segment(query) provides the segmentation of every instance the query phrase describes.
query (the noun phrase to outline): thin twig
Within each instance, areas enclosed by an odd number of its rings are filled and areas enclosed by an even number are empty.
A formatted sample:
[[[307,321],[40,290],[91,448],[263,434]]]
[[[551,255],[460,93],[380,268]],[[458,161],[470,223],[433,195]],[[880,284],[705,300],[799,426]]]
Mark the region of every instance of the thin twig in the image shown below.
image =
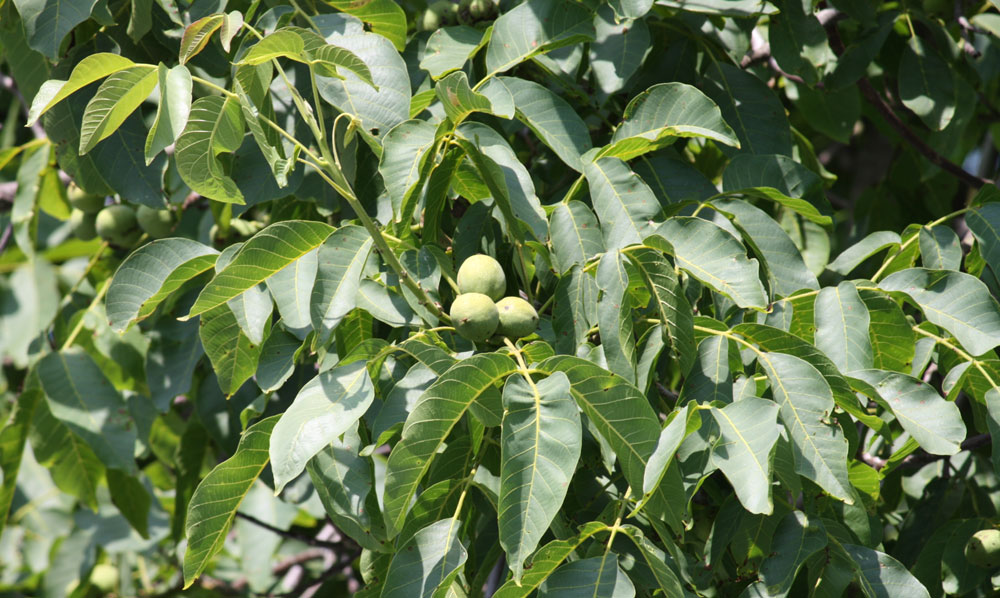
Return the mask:
[[[337,543],[323,541],[307,535],[281,529],[245,513],[237,511],[236,516],[260,527],[268,530],[282,537],[299,541],[311,546],[327,548],[333,549],[342,547]]]

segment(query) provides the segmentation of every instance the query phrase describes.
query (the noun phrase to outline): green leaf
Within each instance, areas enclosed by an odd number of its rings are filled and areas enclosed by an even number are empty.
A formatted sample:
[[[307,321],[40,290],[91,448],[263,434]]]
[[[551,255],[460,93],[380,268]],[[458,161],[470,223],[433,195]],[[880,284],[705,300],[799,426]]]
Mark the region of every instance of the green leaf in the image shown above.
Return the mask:
[[[38,362],[37,371],[51,414],[68,427],[72,433],[82,439],[108,467],[117,468],[130,473],[136,470],[135,462],[133,457],[136,434],[124,400],[112,386],[90,356],[79,349],[72,349],[48,354]]]
[[[878,231],[870,234],[860,241],[844,250],[837,258],[826,266],[828,270],[846,276],[864,261],[876,254],[888,248],[898,248],[902,242],[898,234],[891,231]]]
[[[777,424],[778,406],[775,402],[748,396],[721,409],[711,407],[711,413],[719,425],[720,437],[712,449],[712,460],[722,471],[733,487],[742,505],[751,513],[770,514],[773,510],[771,495],[771,452],[780,433]]]
[[[192,81],[190,72],[182,64],[169,69],[161,64],[158,68],[159,101],[155,118],[146,139],[145,150],[146,165],[150,165],[156,155],[175,142],[185,127],[190,113],[192,101]]]
[[[627,19],[638,19],[646,15],[652,7],[654,1],[650,0],[612,0],[608,3],[614,10],[615,15]]]
[[[826,529],[819,520],[811,520],[803,512],[793,511],[783,518],[775,531],[771,546],[772,555],[761,564],[760,571],[761,582],[765,585],[768,595],[785,595],[790,589],[799,569],[810,556],[826,547],[828,542]]]
[[[256,423],[244,432],[234,455],[214,468],[197,487],[189,503],[186,526],[187,545],[183,564],[185,588],[190,587],[205,569],[211,559],[221,550],[240,504],[268,463],[268,446],[271,433],[280,416],[272,416]]]
[[[436,95],[449,119],[455,124],[462,122],[466,117],[474,112],[480,112],[508,118],[514,118],[514,99],[505,82],[498,78],[488,80],[480,91],[473,91],[468,82],[467,75],[463,72],[459,71],[443,77],[434,88]]]
[[[151,315],[159,304],[186,282],[213,267],[219,254],[209,246],[184,238],[168,238],[154,241],[143,246],[129,255],[114,274],[107,292],[106,309],[110,327],[117,332],[124,332],[134,323]]]
[[[140,480],[133,476],[128,475],[117,469],[108,469],[106,475],[110,496],[112,501],[132,527],[144,538],[148,538],[148,518],[152,499]]]
[[[761,15],[771,15],[777,12],[776,7],[769,2],[758,0],[659,0],[660,4],[685,11],[701,14],[740,17],[747,17]]]
[[[463,523],[456,518],[439,520],[423,528],[414,534],[412,538],[397,550],[389,565],[381,596],[385,598],[409,598],[413,597],[428,598],[435,595],[438,588],[447,588],[455,578],[468,556],[467,551],[458,536]]]
[[[353,0],[324,0],[329,4],[339,10],[359,18],[371,27],[371,31],[388,39],[394,45],[396,50],[402,52],[406,45],[406,35],[407,25],[406,16],[402,8],[392,0],[365,0],[361,1]]]
[[[601,340],[609,370],[634,384],[636,377],[636,360],[633,316],[633,312],[628,295],[629,278],[621,252],[609,251],[601,257],[597,270],[596,282],[601,294],[597,306],[597,319],[601,334]]]
[[[33,49],[43,54],[52,61],[60,59],[59,50],[63,40],[75,27],[89,18],[98,0],[17,0],[14,4],[17,8],[27,43]]]
[[[775,0],[775,4],[780,8],[780,15],[772,16],[769,34],[772,55],[780,66],[787,72],[799,75],[807,85],[812,86],[821,79],[827,65],[836,62],[836,56],[831,49],[824,28],[811,10],[807,13],[803,11],[803,5],[797,0]]]
[[[857,570],[863,580],[866,594],[874,598],[889,598],[897,596],[905,596],[915,598],[930,598],[928,591],[901,563],[889,555],[867,547],[848,544],[843,544],[844,549],[858,566]]]
[[[106,467],[86,442],[71,431],[69,427],[53,416],[46,400],[40,400],[35,408],[30,433],[33,456],[42,465],[49,469],[53,481],[59,490],[76,497],[84,504],[93,510],[98,509],[97,492],[101,479],[106,475]]]
[[[656,244],[671,246],[677,265],[708,286],[732,299],[738,306],[764,308],[768,302],[764,288],[759,279],[757,259],[746,257],[746,248],[727,231],[709,221],[693,217],[675,217],[669,219],[656,229]]]
[[[205,352],[209,358],[217,377],[220,388],[227,397],[233,395],[256,371],[261,350],[261,346],[252,342],[244,333],[235,315],[228,305],[219,305],[201,314],[199,325],[199,333]]]
[[[423,57],[420,63],[420,68],[428,71],[433,79],[439,79],[450,72],[460,69],[471,56],[489,40],[490,34],[462,25],[453,27],[443,27],[435,30],[427,40]]]
[[[845,281],[834,287],[824,287],[817,296],[815,306],[815,345],[830,358],[841,372],[848,373],[873,367],[873,349],[869,335],[870,319],[867,308],[854,285]]]
[[[573,200],[567,203],[557,203],[550,216],[549,227],[554,265],[561,274],[565,274],[575,265],[584,266],[588,260],[605,251],[600,228],[596,218],[588,206],[582,202]]]
[[[450,368],[422,395],[407,419],[402,432],[402,437],[390,453],[387,466],[384,501],[384,511],[390,537],[398,533],[406,516],[406,512],[421,480],[428,470],[436,454],[444,443],[448,435],[472,403],[517,369],[514,363],[508,356],[495,353],[483,353],[460,361]]]
[[[596,324],[597,320],[596,310],[598,290],[595,280],[579,266],[575,266],[566,274],[561,277],[555,291],[555,298],[552,324],[556,339],[556,348],[560,353],[575,354],[578,346],[585,341],[592,324]]]
[[[733,376],[730,351],[736,352],[730,345],[729,340],[721,336],[709,336],[698,342],[697,355],[681,389],[681,400],[706,404],[716,401],[728,404],[733,401]]]
[[[494,598],[526,598],[569,556],[585,541],[595,534],[608,529],[605,524],[597,522],[591,522],[581,526],[578,533],[567,539],[561,540],[554,540],[546,544],[535,553],[531,561],[531,568],[526,570],[520,580],[520,586],[512,579],[503,584],[494,594]]]
[[[765,212],[744,201],[724,199],[714,199],[711,204],[716,208],[735,217],[739,229],[758,247],[766,262],[770,285],[776,295],[789,296],[802,289],[819,290],[819,284],[815,276],[807,267],[798,249],[785,231]]]
[[[518,375],[509,377],[503,390],[504,414],[502,426],[499,512],[500,543],[506,553],[515,581],[521,580],[525,560],[535,549],[562,505],[579,458],[582,444],[582,431],[578,408],[571,398],[569,381],[564,373],[556,372],[544,380],[530,383]]]
[[[639,271],[651,294],[658,315],[664,326],[665,338],[669,343],[671,356],[679,362],[682,372],[689,373],[695,360],[693,322],[691,307],[684,293],[673,267],[661,252],[642,246],[630,248],[626,254]]]
[[[266,339],[262,347],[255,378],[262,391],[266,393],[275,391],[282,387],[285,381],[293,374],[295,362],[303,348],[302,340],[291,333],[286,331],[283,325],[275,325]]]
[[[732,65],[714,62],[708,71],[708,86],[704,87],[706,95],[713,99],[720,109],[724,120],[733,127],[739,140],[741,149],[752,154],[779,154],[788,156],[792,154],[791,132],[784,108],[773,91],[759,78]]]
[[[313,328],[318,333],[314,342],[316,346],[326,345],[333,331],[347,313],[357,306],[357,296],[362,270],[371,250],[373,241],[367,231],[362,227],[350,225],[335,230],[318,249],[318,260],[319,264],[312,290],[310,311]]]
[[[933,227],[921,227],[919,234],[919,244],[922,264],[925,268],[948,270],[960,270],[963,253],[958,236],[951,228],[943,225],[938,225]],[[968,214],[965,219],[970,222]],[[977,240],[982,238],[977,234]],[[970,224],[970,230],[974,227]],[[979,244],[982,248],[982,240]],[[973,229],[974,234],[977,232]]]
[[[88,85],[111,74],[134,65],[130,59],[115,54],[102,52],[85,57],[75,66],[68,80],[62,80],[52,79],[45,82],[33,98],[27,124],[31,125],[35,123],[41,115],[70,95]]]
[[[415,198],[424,182],[427,162],[433,159],[433,150],[437,141],[437,126],[429,122],[421,120],[407,120],[395,126],[385,136],[382,141],[383,150],[378,167],[391,201],[396,221],[407,220],[412,217],[413,204],[410,198]],[[405,205],[410,213],[402,213]]]
[[[880,282],[879,287],[886,291],[903,293],[919,306],[928,320],[944,328],[954,335],[963,346],[975,356],[983,355],[1000,344],[1000,308],[984,283],[968,274],[952,271],[939,271],[920,268],[912,268],[894,273]]]
[[[175,143],[175,158],[178,171],[186,184],[194,191],[208,198],[228,203],[245,204],[243,195],[232,178],[226,175],[219,159],[219,154],[235,152],[242,144],[245,131],[239,101],[231,96],[222,97],[212,96],[197,99],[191,107],[187,124]]]
[[[380,283],[370,279],[362,279],[358,288],[357,306],[370,314],[376,319],[394,327],[417,325],[422,321],[408,304],[403,296],[394,289],[389,288]]]
[[[565,373],[570,380],[572,396],[598,432],[609,444],[618,458],[629,484],[636,489],[642,487],[647,461],[657,445],[660,429],[658,421],[644,394],[637,388],[622,378],[584,359],[568,355],[557,355],[546,359],[534,367],[539,371],[549,373],[559,371]]]
[[[1000,268],[1000,203],[987,203],[987,204],[974,208],[965,214],[965,221],[975,237],[981,254],[994,273]],[[950,228],[942,227],[935,227],[935,229],[942,228],[953,233]],[[950,269],[958,269],[958,266],[951,266]],[[947,245],[951,245],[950,238]],[[962,251],[959,247],[959,256]]]
[[[528,172],[505,139],[494,130],[480,123],[465,122],[457,128],[456,133],[463,147],[502,210],[509,229],[526,225],[537,240],[544,240],[549,236],[544,212],[535,191],[534,185]],[[521,221],[515,225],[514,220]]]
[[[610,598],[634,598],[635,589],[630,579],[618,566],[618,555],[607,552],[604,556],[587,558],[563,564],[557,569],[539,586],[538,598],[588,598],[598,596]]]
[[[301,339],[312,329],[310,310],[311,295],[318,268],[318,249],[306,253],[286,267],[278,271],[265,281],[281,317],[283,325]]]
[[[90,151],[96,144],[115,132],[121,125],[150,95],[158,83],[158,68],[147,65],[138,65],[115,72],[106,78],[88,104],[82,120],[79,153],[83,155]]]
[[[604,157],[591,162],[585,162],[583,171],[589,185],[592,202],[601,224],[606,249],[621,249],[630,245],[641,243],[643,239],[654,231],[653,220],[661,215],[661,207],[653,193],[643,180],[631,170],[625,162],[615,157]]]
[[[374,399],[374,389],[363,360],[322,372],[303,386],[275,426],[270,441],[270,452],[276,493],[303,471],[308,461],[346,431],[356,424]]]
[[[44,399],[44,395],[35,382],[34,386],[25,389],[12,407],[9,417],[0,432],[0,470],[3,474],[0,486],[0,535],[2,535],[17,487],[17,480],[27,439],[32,425],[32,421],[36,407]]]
[[[695,403],[689,402],[682,408],[674,409],[667,417],[664,427],[660,432],[655,448],[649,457],[644,474],[642,487],[643,497],[634,508],[634,512],[640,510],[650,499],[663,481],[669,467],[674,460],[677,450],[687,436],[696,431],[702,425],[702,420]]]
[[[342,112],[355,115],[361,120],[361,134],[370,143],[374,140],[380,139],[393,127],[409,118],[411,92],[406,65],[393,45],[396,41],[377,34],[365,32],[356,20],[343,30],[330,33],[325,37],[329,43],[352,53],[366,65],[371,76],[370,82],[352,72],[342,73],[343,78],[317,76],[317,86],[322,98]],[[375,0],[360,6],[359,10],[381,10],[391,7],[391,12],[402,10],[391,0]],[[361,4],[347,0],[336,0],[338,5]],[[353,9],[342,8],[348,13]]]
[[[827,492],[849,504],[854,502],[847,470],[848,441],[833,416],[834,399],[829,385],[818,370],[799,357],[778,353],[765,353],[757,356],[770,381],[773,395],[781,410],[782,420],[790,435],[795,459],[795,471],[816,483]]]
[[[591,66],[597,86],[603,93],[608,95],[621,91],[632,76],[640,67],[651,49],[649,27],[644,19],[633,20],[620,12],[620,2],[612,2],[611,6],[599,8],[594,18],[595,40],[590,44],[589,55]],[[628,4],[645,4],[646,12],[652,3],[647,0],[630,0]],[[615,11],[626,18],[619,21],[610,7],[615,6]],[[626,12],[640,12],[636,10]]]
[[[187,317],[193,317],[225,303],[248,289],[266,281],[270,277],[317,247],[333,232],[334,228],[325,223],[315,221],[291,220],[275,223],[263,229],[246,242],[234,259],[223,271],[219,272],[201,292]]]
[[[501,77],[497,79],[503,83],[513,96],[517,118],[530,128],[564,163],[577,172],[583,171],[581,156],[592,147],[589,132],[587,126],[569,103],[540,84],[515,77]]]
[[[741,144],[733,131],[723,118],[718,106],[695,87],[682,83],[662,83],[649,88],[631,100],[625,110],[622,123],[616,128],[611,144],[600,151],[601,156],[615,156],[627,161],[670,145],[679,138],[702,137],[738,148]]]
[[[353,73],[363,81],[374,87],[374,82],[368,66],[353,52],[327,43],[321,35],[309,30],[292,27],[288,27],[271,33],[252,47],[238,64],[257,65],[282,57],[309,65],[321,75],[331,77],[344,78],[339,69],[345,69]]]
[[[927,127],[935,131],[939,131],[946,128],[956,114],[957,90],[953,77],[952,68],[937,52],[932,45],[926,42],[920,36],[911,36],[901,55],[898,74],[899,96],[904,105],[921,119]]]
[[[914,358],[915,348],[915,335],[911,326],[899,305],[887,295],[878,291],[860,290],[860,295],[866,306],[870,317],[869,335],[874,357],[874,367],[878,369],[903,372],[908,372]]]
[[[884,407],[890,409],[902,426],[929,454],[952,455],[958,452],[967,432],[961,413],[955,403],[945,400],[930,386],[918,379],[901,373],[868,369],[852,372],[852,376],[865,381],[875,389]]]
[[[210,40],[212,35],[223,26],[227,15],[217,13],[200,18],[185,28],[181,41],[179,52],[179,61],[181,66],[203,50]]]
[[[381,552],[385,550],[379,536],[380,518],[376,510],[374,517],[366,507],[366,502],[373,493],[374,476],[370,459],[358,456],[362,445],[356,429],[353,425],[344,433],[343,438],[336,438],[308,461],[306,468],[327,513],[338,529],[353,539],[366,549]]]
[[[528,0],[498,17],[494,23],[492,36],[487,48],[486,65],[488,75],[501,73],[530,58],[573,43],[592,40],[595,36],[592,13],[582,5],[568,0]]]

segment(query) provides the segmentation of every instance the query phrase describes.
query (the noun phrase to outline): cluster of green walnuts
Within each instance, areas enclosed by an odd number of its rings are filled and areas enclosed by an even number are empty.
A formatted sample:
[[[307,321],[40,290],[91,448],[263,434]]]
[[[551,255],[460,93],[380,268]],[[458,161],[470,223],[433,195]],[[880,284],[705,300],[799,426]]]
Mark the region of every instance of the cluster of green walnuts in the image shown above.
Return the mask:
[[[496,16],[497,7],[493,0],[462,0],[458,3],[447,0],[438,0],[428,5],[427,9],[419,16],[416,22],[418,30],[432,32],[442,27],[457,24],[472,25],[478,22],[490,20]]]
[[[458,272],[457,283],[460,293],[452,303],[450,314],[452,324],[460,336],[473,342],[484,342],[493,338],[517,339],[530,335],[536,330],[539,319],[538,313],[528,301],[516,296],[504,297],[507,286],[505,274],[499,262],[487,255],[478,254],[465,259]]]
[[[105,205],[105,196],[89,194],[72,184],[66,193],[72,209],[70,221],[74,235],[79,239],[85,241],[93,239],[98,236],[114,245],[127,248],[132,248],[144,233],[154,240],[168,236],[174,228],[174,218],[172,212],[166,209],[157,209],[142,205],[135,208],[124,203]]]

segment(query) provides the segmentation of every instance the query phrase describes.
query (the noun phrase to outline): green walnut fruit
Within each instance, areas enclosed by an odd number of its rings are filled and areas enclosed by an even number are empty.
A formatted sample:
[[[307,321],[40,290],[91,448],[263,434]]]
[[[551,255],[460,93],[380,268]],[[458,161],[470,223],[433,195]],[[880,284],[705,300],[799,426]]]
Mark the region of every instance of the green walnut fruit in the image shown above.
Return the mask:
[[[96,213],[102,210],[104,206],[105,200],[104,196],[89,194],[74,184],[71,184],[67,190],[67,198],[71,206],[86,213]]]
[[[486,341],[498,329],[499,317],[497,306],[489,296],[479,293],[466,293],[458,296],[452,304],[450,312],[452,323],[459,335],[471,341],[480,342]]]
[[[131,207],[125,205],[117,204],[106,207],[97,214],[96,221],[96,231],[101,238],[113,244],[125,247],[132,245],[137,240],[140,233],[135,212]]]
[[[495,7],[494,3],[490,0],[471,0],[468,7],[468,10],[473,19],[480,20],[491,16]]]
[[[418,20],[417,25],[418,30],[423,31],[434,31],[444,25],[448,25],[454,21],[457,15],[458,9],[458,5],[446,0],[439,0],[429,5],[426,11],[422,14]]]
[[[170,211],[165,209],[160,210],[143,205],[136,210],[136,218],[141,229],[153,239],[163,238],[169,235],[173,228],[173,217]]]
[[[480,293],[488,296],[495,301],[502,298],[506,290],[506,279],[501,265],[492,257],[478,253],[466,259],[462,264],[458,272],[457,281],[460,293]]]
[[[521,338],[530,335],[536,330],[539,318],[537,312],[530,303],[519,297],[506,297],[495,303],[499,316],[498,334],[513,339]]]
[[[114,590],[119,580],[119,570],[114,566],[106,563],[96,564],[91,573],[89,581],[94,586],[100,590],[106,592],[110,592]]]
[[[88,241],[93,239],[97,236],[96,225],[96,214],[88,213],[75,207],[71,212],[69,220],[74,234],[79,240]]]
[[[965,547],[964,553],[968,561],[975,566],[988,569],[993,569],[1000,566],[1000,530],[994,529],[985,529],[977,532],[970,538]]]

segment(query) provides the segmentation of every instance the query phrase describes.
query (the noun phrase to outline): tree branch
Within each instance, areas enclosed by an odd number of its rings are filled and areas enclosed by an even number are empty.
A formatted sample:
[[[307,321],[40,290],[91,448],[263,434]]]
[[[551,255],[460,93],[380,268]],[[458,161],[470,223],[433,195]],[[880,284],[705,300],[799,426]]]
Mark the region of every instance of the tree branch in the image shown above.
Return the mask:
[[[341,548],[341,544],[322,540],[304,534],[283,530],[245,513],[237,511],[236,516],[278,535],[282,537],[302,542],[310,546],[332,549]]]
[[[906,125],[893,109],[875,89],[867,77],[863,77],[856,83],[868,103],[875,107],[892,128],[915,149],[932,163],[974,189],[978,189],[987,184],[993,184],[991,180],[971,174],[936,151]],[[835,25],[831,24],[826,27],[832,50],[840,57],[845,49]]]

